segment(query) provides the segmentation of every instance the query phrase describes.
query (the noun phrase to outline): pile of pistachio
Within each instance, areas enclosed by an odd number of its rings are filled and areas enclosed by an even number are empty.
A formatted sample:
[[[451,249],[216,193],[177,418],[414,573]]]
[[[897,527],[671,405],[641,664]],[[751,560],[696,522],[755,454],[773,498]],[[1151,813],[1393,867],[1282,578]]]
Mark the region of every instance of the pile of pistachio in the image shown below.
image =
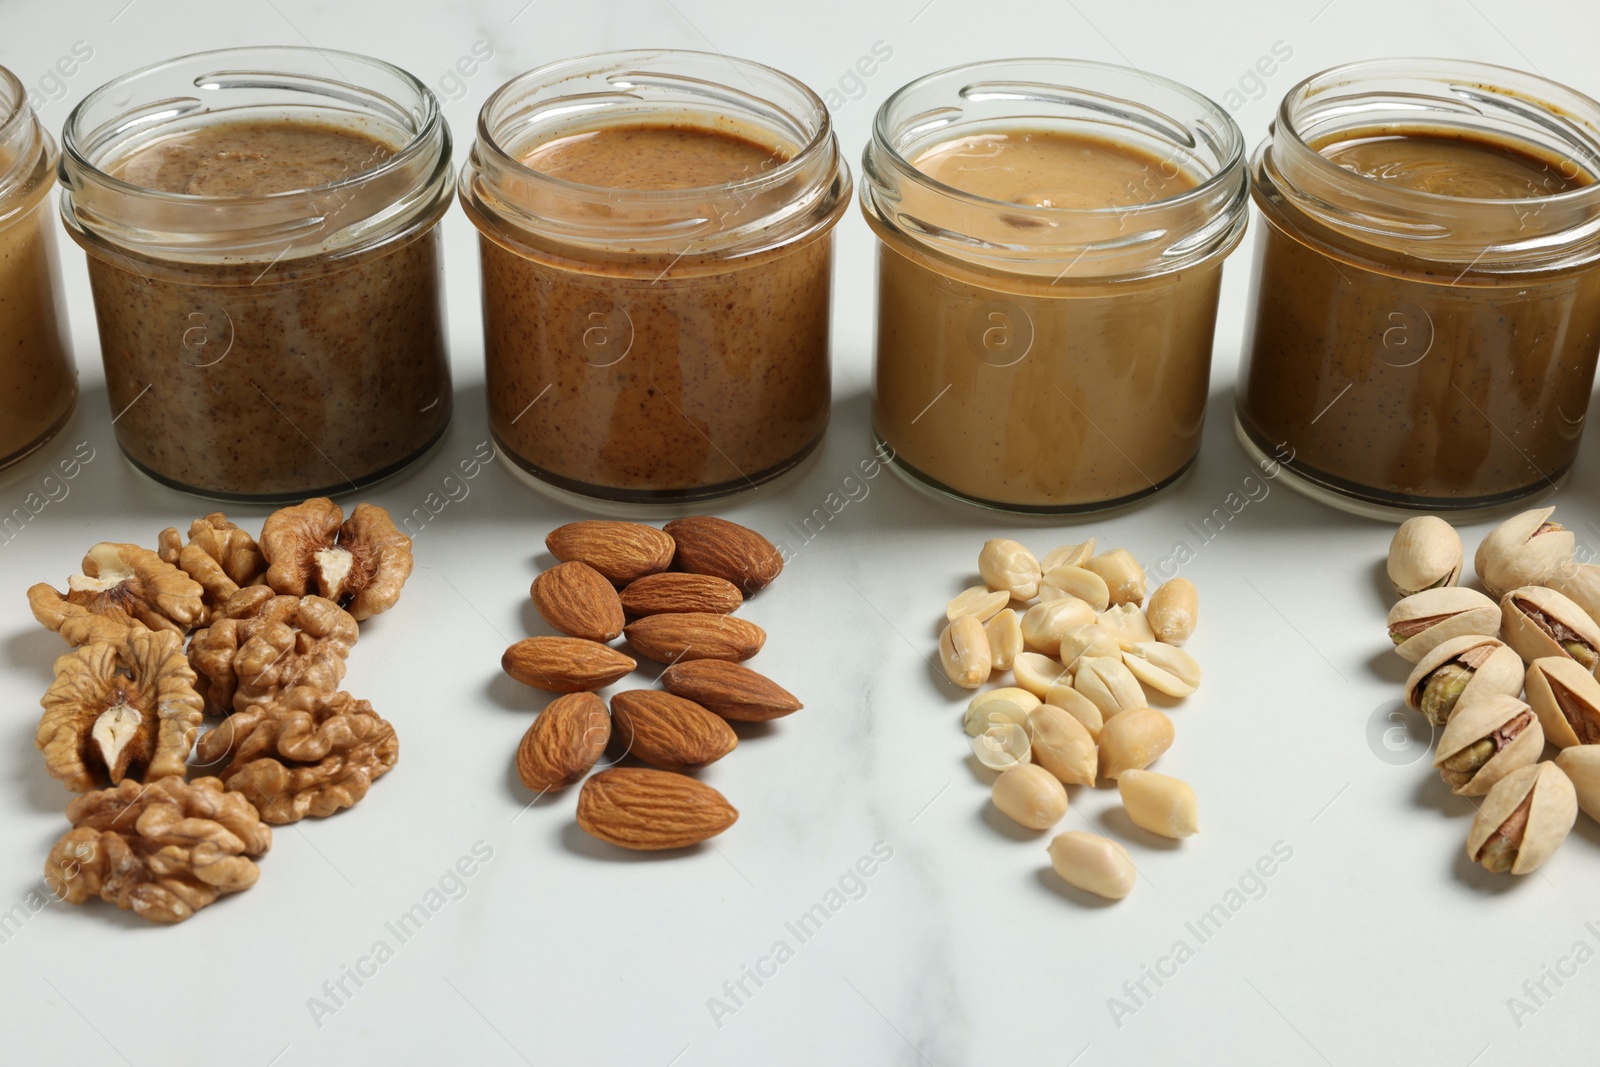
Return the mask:
[[[1482,798],[1468,836],[1468,856],[1490,871],[1526,874],[1536,869],[1565,841],[1579,809],[1600,820],[1600,653],[1600,565],[1576,562],[1574,533],[1552,521],[1553,507],[1524,512],[1495,527],[1482,541],[1473,560],[1482,591],[1458,585],[1463,559],[1461,538],[1446,521],[1429,515],[1402,523],[1391,544],[1387,572],[1399,600],[1386,619],[1396,652],[1415,666],[1405,684],[1405,703],[1440,728],[1433,764],[1456,795]],[[1553,761],[1543,761],[1548,745],[1557,751]]]
[[[1135,825],[1158,835],[1180,839],[1198,831],[1194,790],[1181,780],[1145,769],[1171,746],[1175,732],[1170,717],[1148,705],[1146,690],[1176,699],[1193,693],[1201,681],[1201,667],[1180,645],[1193,634],[1198,614],[1197,590],[1189,580],[1174,577],[1146,598],[1146,572],[1125,548],[1095,554],[1095,541],[1058,547],[1040,559],[1014,539],[990,539],[979,553],[980,584],[967,589],[949,602],[939,644],[941,664],[951,683],[966,689],[980,689],[996,675],[1010,673],[1012,682],[973,696],[963,719],[974,756],[987,769],[998,772],[990,793],[998,811],[1028,829],[1046,830],[1061,820],[1069,807],[1068,786],[1093,786],[1099,777],[1116,781],[1127,816]],[[1096,832],[1067,832],[1056,836],[1047,849],[1056,872],[1072,886],[1118,900],[1130,892],[1137,872],[1125,847]]]

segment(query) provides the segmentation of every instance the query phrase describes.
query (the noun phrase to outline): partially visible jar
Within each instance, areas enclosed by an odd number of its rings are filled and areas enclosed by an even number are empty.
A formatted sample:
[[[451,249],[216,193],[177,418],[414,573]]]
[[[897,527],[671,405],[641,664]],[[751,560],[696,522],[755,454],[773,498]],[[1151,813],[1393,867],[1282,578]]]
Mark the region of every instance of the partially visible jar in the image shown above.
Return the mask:
[[[53,185],[56,149],[27,102],[26,90],[11,72],[0,66],[0,469],[11,465],[51,439],[69,420],[77,399],[77,380],[67,336],[53,216],[46,206]]]
[[[418,79],[384,62],[353,54],[299,47],[259,47],[199,53],[143,68],[94,90],[70,115],[63,136],[61,215],[87,256],[118,443],[134,465],[165,484],[214,498],[271,501],[347,492],[398,472],[442,436],[452,411],[438,227],[452,195],[451,138],[435,97]]]
[[[832,230],[848,203],[850,180],[824,103],[797,80],[757,63],[694,51],[631,51],[564,60],[520,75],[495,92],[481,110],[476,143],[460,177],[460,201],[480,232],[489,424],[501,452],[540,487],[592,501],[671,504],[724,496],[769,482],[798,465],[821,441],[829,415]]]
[[[1054,514],[1104,510],[1140,499],[1177,480],[1197,455],[1203,422],[1223,259],[1237,246],[1247,222],[1243,137],[1224,109],[1184,86],[1132,69],[1073,60],[1019,59],[976,63],[925,76],[900,89],[880,107],[863,161],[861,208],[878,238],[878,320],[873,409],[874,430],[899,469],[941,492],[1000,510]]]
[[[1281,462],[1287,484],[1335,506],[1373,515],[1421,509],[1465,516],[1502,510],[1558,486],[1572,465],[1586,419],[1600,336],[1600,103],[1542,77],[1478,63],[1435,59],[1386,59],[1342,66],[1313,76],[1290,90],[1254,160],[1254,197],[1264,219],[1238,397],[1238,433],[1249,452]]]

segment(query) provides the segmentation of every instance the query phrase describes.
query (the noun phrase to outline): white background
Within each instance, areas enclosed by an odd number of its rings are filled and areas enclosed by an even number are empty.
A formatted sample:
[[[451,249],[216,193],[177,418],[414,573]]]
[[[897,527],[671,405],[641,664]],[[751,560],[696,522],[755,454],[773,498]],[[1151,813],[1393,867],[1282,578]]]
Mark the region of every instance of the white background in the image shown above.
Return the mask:
[[[1,1059],[8,1063],[307,1063],[792,1064],[1431,1063],[1462,1066],[1592,1060],[1600,963],[1586,962],[1537,1006],[1521,988],[1583,943],[1599,950],[1600,828],[1585,818],[1543,872],[1517,880],[1480,873],[1462,855],[1471,810],[1431,774],[1422,741],[1384,733],[1405,665],[1385,650],[1381,566],[1390,528],[1336,514],[1263,482],[1232,440],[1230,415],[1251,241],[1228,266],[1205,447],[1192,477],[1145,508],[1064,528],[1022,526],[926,498],[884,473],[808,543],[794,531],[867,455],[872,306],[870,235],[854,209],[839,228],[834,421],[818,463],[783,493],[727,513],[798,551],[782,579],[745,610],[772,635],[756,664],[808,704],[703,773],[743,814],[714,847],[662,857],[628,855],[592,842],[573,825],[574,791],[533,804],[512,770],[513,749],[543,699],[500,675],[501,649],[541,627],[525,596],[549,527],[576,518],[490,466],[416,538],[417,570],[397,610],[365,626],[345,686],[396,722],[403,758],[354,811],[279,830],[257,886],[169,929],[102,905],[49,905],[0,944]],[[721,50],[770,63],[827,91],[881,40],[893,56],[834,111],[854,167],[875,108],[900,83],[937,68],[981,58],[1050,53],[1141,65],[1211,94],[1254,93],[1234,114],[1254,146],[1284,91],[1319,68],[1376,55],[1438,53],[1531,68],[1596,95],[1600,17],[1589,3],[1254,0],[1223,5],[995,0],[751,2],[491,0],[460,4],[0,2],[0,61],[49,98],[41,116],[57,132],[74,102],[104,80],[180,51],[265,42],[367,51],[411,70],[444,94],[460,161],[481,100],[510,75],[568,54],[651,45]],[[1174,714],[1178,743],[1157,767],[1191,781],[1200,797],[1203,833],[1175,847],[1120,822],[1113,790],[1078,790],[1063,828],[1103,828],[1126,841],[1143,875],[1129,899],[1108,907],[1067,888],[1047,870],[1046,839],[996,819],[959,727],[962,700],[928,665],[943,601],[970,580],[981,540],[1005,533],[1043,550],[1093,534],[1155,566],[1181,539],[1198,551],[1183,572],[1201,588],[1202,622],[1191,647],[1208,670],[1202,690]],[[76,419],[53,444],[0,481],[0,513],[8,513],[83,440],[98,457],[0,556],[0,912],[34,892],[68,797],[32,749],[38,702],[63,643],[31,621],[22,592],[38,579],[62,583],[95,540],[142,541],[211,507],[137,478],[114,448],[81,253],[64,240],[72,329],[85,392]],[[444,221],[458,416],[441,451],[370,497],[400,515],[418,507],[485,438],[474,232],[454,209]],[[307,1003],[362,955],[479,840],[494,859],[319,1027]],[[1557,513],[1587,545],[1600,546],[1600,435],[1590,433]],[[804,945],[785,929],[881,840],[894,856]],[[1204,945],[1186,929],[1279,844],[1293,853]],[[718,1025],[707,1003],[783,939],[795,954]],[[1119,1021],[1107,1003],[1183,939],[1195,953]],[[1268,489],[1205,544],[1188,528],[1251,483]],[[94,56],[62,84],[41,79],[81,40]],[[482,40],[494,58],[460,84],[443,79]],[[1251,70],[1280,41],[1293,58],[1258,83]],[[1511,996],[1537,1009],[1513,1019]]]

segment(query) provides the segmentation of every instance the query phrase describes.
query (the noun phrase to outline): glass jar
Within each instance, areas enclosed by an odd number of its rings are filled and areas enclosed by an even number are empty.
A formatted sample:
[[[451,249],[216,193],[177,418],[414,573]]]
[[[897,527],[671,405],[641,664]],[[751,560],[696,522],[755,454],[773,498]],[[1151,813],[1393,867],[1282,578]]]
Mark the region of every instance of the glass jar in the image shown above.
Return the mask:
[[[1057,58],[981,62],[928,75],[901,88],[880,107],[863,163],[861,208],[878,238],[878,322],[873,407],[874,431],[898,468],[937,490],[982,505],[1016,512],[1067,513],[1100,510],[1132,502],[1173,482],[1189,467],[1199,448],[1223,260],[1243,236],[1248,204],[1242,136],[1224,109],[1182,85],[1126,68]],[[926,172],[953,152],[959,154],[960,188]],[[1007,186],[1025,166],[1036,186],[1020,192]],[[1006,157],[1036,143],[1054,155]]]
[[[295,46],[221,50],[178,58],[120,77],[91,93],[70,115],[63,134],[62,214],[72,236],[86,250],[117,440],[132,463],[161,482],[212,498],[271,501],[346,492],[393,474],[423,454],[444,432],[452,408],[437,223],[451,202],[450,136],[434,96],[418,79],[388,64],[358,55]]]
[[[1497,510],[1556,487],[1571,467],[1585,422],[1600,335],[1600,103],[1538,76],[1478,63],[1432,59],[1386,59],[1343,66],[1315,75],[1290,90],[1253,162],[1255,200],[1264,219],[1238,397],[1238,433],[1248,451],[1280,461],[1289,485],[1345,509],[1384,515],[1413,508],[1466,515]],[[1375,146],[1415,156],[1370,166],[1348,156]],[[1495,176],[1505,166],[1520,167],[1534,178],[1511,187]]]
[[[52,213],[46,207],[54,176],[56,147],[28,104],[24,87],[11,72],[0,66],[0,469],[11,465],[51,439],[69,420],[77,399],[77,380],[68,342]]]
[[[461,202],[480,232],[489,425],[501,452],[542,489],[633,505],[711,499],[760,485],[791,469],[814,449],[827,427],[830,397],[829,341],[833,229],[848,203],[849,178],[823,101],[797,80],[760,64],[696,51],[627,51],[564,60],[520,75],[492,94],[480,113],[477,141],[459,179]],[[712,182],[656,180],[672,163],[649,145],[618,149],[608,182],[570,180],[527,164],[569,138],[617,145],[633,134],[649,140],[668,128],[682,132],[688,165],[724,137],[765,153],[771,165]]]

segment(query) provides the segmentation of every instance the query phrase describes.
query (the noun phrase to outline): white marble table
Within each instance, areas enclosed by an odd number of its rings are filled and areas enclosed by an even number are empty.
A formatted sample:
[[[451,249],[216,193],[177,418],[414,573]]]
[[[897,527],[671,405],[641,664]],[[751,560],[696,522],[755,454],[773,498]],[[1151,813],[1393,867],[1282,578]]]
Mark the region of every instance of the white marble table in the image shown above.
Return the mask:
[[[1233,441],[1228,418],[1250,256],[1248,242],[1228,269],[1206,445],[1193,476],[1143,509],[1065,529],[1005,522],[929,499],[883,474],[808,539],[802,524],[870,451],[866,413],[872,324],[870,235],[854,211],[839,230],[835,421],[818,460],[794,486],[729,513],[795,549],[785,577],[747,609],[772,635],[757,664],[808,703],[704,773],[743,813],[715,847],[667,858],[618,854],[575,830],[572,793],[529,806],[510,759],[539,699],[499,673],[501,649],[537,624],[525,595],[549,527],[575,517],[490,466],[420,531],[416,573],[398,609],[364,629],[346,685],[397,723],[403,759],[354,812],[279,830],[258,886],[175,928],[153,928],[106,905],[5,913],[34,894],[67,797],[32,751],[38,700],[62,645],[28,618],[21,591],[35,580],[62,581],[95,539],[143,541],[210,508],[136,477],[113,445],[82,258],[66,248],[72,325],[86,393],[76,420],[49,449],[0,481],[0,512],[8,512],[82,442],[94,453],[66,494],[0,547],[0,700],[9,710],[0,745],[0,979],[6,1062],[197,1063],[790,1064],[1435,1063],[1458,1066],[1591,1060],[1600,980],[1600,828],[1586,819],[1542,874],[1516,881],[1479,875],[1462,858],[1470,812],[1426,767],[1424,739],[1389,732],[1402,664],[1385,650],[1381,569],[1388,528],[1331,513],[1259,477]],[[417,72],[441,92],[460,147],[486,94],[511,74],[564,55],[645,44],[718,49],[767,61],[829,91],[852,160],[883,97],[911,76],[973,58],[1050,52],[1139,64],[1229,101],[1253,145],[1288,86],[1324,66],[1374,54],[1452,54],[1526,67],[1600,93],[1593,52],[1600,14],[1576,1],[1523,9],[1502,1],[1240,0],[1224,5],[949,0],[789,5],[683,0],[329,4],[276,0],[245,6],[129,0],[23,5],[0,5],[0,60],[41,91],[44,120],[57,130],[72,104],[104,79],[176,51],[275,41],[368,51]],[[1047,874],[1045,838],[997,822],[959,726],[961,704],[928,666],[941,604],[973,569],[982,538],[1006,531],[1042,549],[1092,533],[1153,565],[1187,542],[1204,609],[1193,648],[1208,670],[1204,688],[1174,715],[1179,741],[1159,767],[1191,781],[1202,801],[1203,834],[1173,848],[1124,832],[1112,790],[1079,790],[1065,825],[1125,835],[1144,877],[1118,906],[1092,904]],[[445,221],[459,415],[439,453],[371,497],[399,513],[419,507],[486,438],[473,232],[458,211]],[[1600,548],[1600,438],[1591,433],[1559,508],[1585,545]],[[1249,502],[1208,535],[1199,531],[1232,492]],[[93,54],[64,79],[48,72],[81,41]],[[1274,49],[1293,53],[1269,78],[1251,72]],[[869,78],[850,73],[874,49],[892,53]],[[429,918],[392,926],[420,901]]]

